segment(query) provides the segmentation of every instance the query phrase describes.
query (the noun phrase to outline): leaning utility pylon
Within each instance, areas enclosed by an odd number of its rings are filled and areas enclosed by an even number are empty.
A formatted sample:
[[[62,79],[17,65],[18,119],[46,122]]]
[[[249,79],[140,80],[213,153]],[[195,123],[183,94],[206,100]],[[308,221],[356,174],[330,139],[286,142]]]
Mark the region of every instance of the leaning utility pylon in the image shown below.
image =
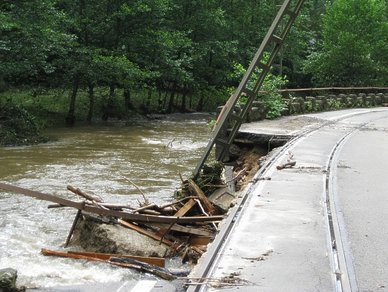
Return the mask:
[[[285,0],[281,7],[252,61],[243,78],[235,92],[229,99],[224,106],[218,118],[216,125],[209,142],[193,173],[195,179],[199,175],[214,145],[217,144],[218,150],[216,154],[216,159],[223,162],[228,155],[230,147],[241,125],[244,121],[251,108],[252,104],[258,93],[282,45],[303,5],[304,0]],[[239,113],[234,113],[235,106],[240,100],[244,96],[247,100],[242,109]]]

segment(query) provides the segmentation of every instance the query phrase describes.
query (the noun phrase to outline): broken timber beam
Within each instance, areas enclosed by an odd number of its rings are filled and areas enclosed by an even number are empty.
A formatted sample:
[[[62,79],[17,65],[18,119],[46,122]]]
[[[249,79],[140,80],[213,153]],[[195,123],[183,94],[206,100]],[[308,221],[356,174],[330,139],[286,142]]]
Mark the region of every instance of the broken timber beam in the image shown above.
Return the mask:
[[[192,208],[196,203],[196,201],[195,200],[191,198],[173,215],[177,217],[181,217],[185,215],[186,215],[186,213],[192,209]]]
[[[112,257],[117,257],[130,258],[139,261],[154,265],[161,267],[165,267],[165,260],[164,258],[154,257],[150,257],[134,256],[130,255],[114,254],[105,253],[85,252],[71,251],[67,251],[68,254],[72,254],[97,258],[104,260],[108,260]]]
[[[198,196],[200,200],[203,204],[206,211],[209,215],[211,215],[215,213],[215,208],[210,201],[199,187],[194,181],[190,179],[189,182],[189,189],[192,193],[194,195]]]

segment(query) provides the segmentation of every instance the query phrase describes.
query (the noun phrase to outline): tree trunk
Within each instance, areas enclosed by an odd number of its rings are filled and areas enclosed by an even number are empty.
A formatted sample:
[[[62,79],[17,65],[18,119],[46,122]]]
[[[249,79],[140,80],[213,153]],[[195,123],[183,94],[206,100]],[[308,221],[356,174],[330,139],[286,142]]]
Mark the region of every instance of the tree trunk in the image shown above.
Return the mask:
[[[113,102],[115,91],[115,86],[112,82],[109,87],[109,95],[107,100],[103,108],[102,120],[105,121],[107,121],[110,116],[111,118],[113,111]]]
[[[203,109],[204,102],[204,98],[203,95],[201,95],[198,102],[196,109],[196,111],[201,112]]]
[[[75,108],[76,98],[78,90],[79,84],[79,77],[78,75],[74,77],[72,91],[70,95],[70,100],[68,113],[66,117],[66,125],[69,126],[73,126],[75,123]]]
[[[88,90],[89,104],[89,108],[87,118],[87,122],[90,123],[91,123],[93,116],[94,106],[95,102],[94,89],[94,85],[92,82],[88,82]]]
[[[112,102],[114,97],[115,89],[115,85],[112,83],[111,82],[109,89],[109,100],[111,104]]]
[[[131,94],[129,88],[125,87],[123,93],[124,99],[124,103],[126,111],[133,109],[133,105],[131,101]]]
[[[172,91],[171,92],[169,101],[168,106],[166,113],[169,114],[173,112],[174,99],[175,95],[175,82],[172,88]]]
[[[179,110],[183,113],[187,112],[186,111],[186,98],[187,94],[186,91],[182,94],[181,105],[181,110]]]
[[[163,109],[166,109],[167,98],[168,94],[168,90],[166,90],[163,101]]]
[[[163,108],[163,101],[162,96],[162,92],[159,88],[158,93],[158,112],[161,112]]]
[[[146,103],[146,107],[149,109],[150,109],[152,97],[152,91],[150,88],[148,91],[148,95]]]

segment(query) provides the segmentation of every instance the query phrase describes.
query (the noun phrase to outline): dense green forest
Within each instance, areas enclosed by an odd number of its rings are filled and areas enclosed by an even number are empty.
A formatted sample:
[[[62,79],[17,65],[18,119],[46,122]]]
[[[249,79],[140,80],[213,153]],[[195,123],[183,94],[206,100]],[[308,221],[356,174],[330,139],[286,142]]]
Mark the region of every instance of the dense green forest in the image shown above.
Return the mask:
[[[72,125],[77,118],[89,121],[95,118],[102,119],[126,117],[135,111],[142,113],[156,112],[163,113],[211,110],[225,101],[241,76],[235,72],[237,67],[247,67],[283,1],[269,0],[39,0],[2,0],[0,6],[0,96],[3,102],[7,100],[35,108],[37,115],[49,115],[64,111],[62,118]],[[302,12],[293,28],[271,73],[275,76],[283,76],[289,88],[323,85],[328,86],[386,86],[388,82],[388,13],[386,0],[334,0],[330,1],[306,0]]]

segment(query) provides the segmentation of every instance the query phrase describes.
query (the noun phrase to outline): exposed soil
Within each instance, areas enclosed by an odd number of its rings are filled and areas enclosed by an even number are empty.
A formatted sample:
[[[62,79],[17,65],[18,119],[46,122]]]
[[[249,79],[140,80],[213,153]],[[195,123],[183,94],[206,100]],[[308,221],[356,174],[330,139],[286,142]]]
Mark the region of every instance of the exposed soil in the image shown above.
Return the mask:
[[[236,164],[234,168],[234,176],[242,175],[237,181],[236,186],[236,191],[240,190],[250,182],[258,171],[260,167],[260,159],[267,154],[266,150],[258,147],[254,147],[254,148],[246,151],[237,159]]]

